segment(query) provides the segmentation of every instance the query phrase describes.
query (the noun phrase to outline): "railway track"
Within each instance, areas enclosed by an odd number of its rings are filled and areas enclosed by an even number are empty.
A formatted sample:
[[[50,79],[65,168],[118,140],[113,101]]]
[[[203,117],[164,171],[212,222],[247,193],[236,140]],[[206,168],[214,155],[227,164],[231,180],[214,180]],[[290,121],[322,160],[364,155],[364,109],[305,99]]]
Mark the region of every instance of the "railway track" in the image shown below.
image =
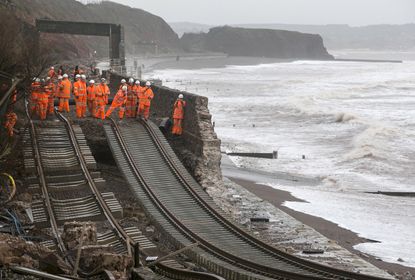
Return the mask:
[[[122,217],[122,208],[113,193],[100,192],[99,187],[106,182],[98,172],[90,172],[96,169],[96,162],[88,146],[84,135],[80,127],[72,124],[61,113],[56,113],[57,119],[52,122],[38,122],[30,119],[30,129],[23,132],[24,152],[24,162],[26,171],[33,174],[26,179],[29,184],[29,189],[35,199],[32,204],[32,220],[39,227],[50,228],[53,238],[41,243],[53,250],[58,250],[66,259],[67,264],[74,267],[74,260],[70,255],[61,237],[62,227],[66,221],[93,221],[104,224],[107,229],[103,232],[98,232],[98,244],[113,247],[117,253],[132,255],[132,247],[136,242],[143,251],[151,252],[157,247],[135,227],[122,227],[116,219]],[[161,274],[176,279],[224,280],[216,275],[185,270],[183,266],[173,260],[169,260],[156,265],[156,270]],[[100,279],[113,279],[105,270]]]
[[[301,259],[280,251],[250,235],[229,220],[201,187],[186,170],[177,157],[160,131],[152,122],[136,121],[119,124],[112,119],[112,125],[105,125],[104,128],[116,161],[135,194],[148,214],[174,245],[184,247],[197,242],[199,246],[188,251],[187,255],[200,265],[206,267],[211,271],[228,279],[335,279],[378,280],[383,278],[374,277],[336,269]]]

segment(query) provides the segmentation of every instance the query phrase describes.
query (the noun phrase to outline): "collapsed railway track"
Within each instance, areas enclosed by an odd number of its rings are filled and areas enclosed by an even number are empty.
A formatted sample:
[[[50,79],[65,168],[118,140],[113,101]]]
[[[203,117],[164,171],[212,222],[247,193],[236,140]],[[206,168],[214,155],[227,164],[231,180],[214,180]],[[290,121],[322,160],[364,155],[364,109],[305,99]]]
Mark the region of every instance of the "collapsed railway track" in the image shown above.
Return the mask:
[[[158,227],[177,247],[184,247],[198,242],[198,247],[187,251],[187,255],[200,265],[205,267],[211,271],[228,279],[337,279],[378,280],[383,278],[374,277],[336,269],[305,260],[285,253],[255,238],[231,222],[187,171],[181,163],[158,128],[151,122],[140,121],[126,122],[120,124],[113,120],[111,125],[105,125],[104,128],[114,156],[120,169],[147,213]]]
[[[72,125],[69,120],[60,113],[56,112],[57,118],[52,122],[45,123],[31,120],[27,110],[27,115],[29,119],[29,129],[23,132],[25,170],[34,174],[26,179],[29,184],[29,190],[37,199],[32,204],[32,220],[38,227],[49,228],[53,237],[41,243],[48,248],[59,251],[69,266],[74,267],[75,260],[68,251],[61,237],[62,227],[66,221],[94,221],[105,224],[106,231],[98,233],[98,244],[110,246],[119,254],[125,254],[132,255],[132,246],[137,243],[142,251],[151,252],[156,246],[135,227],[122,227],[116,219],[122,217],[122,208],[113,193],[103,192],[99,190],[100,185],[106,183],[98,171],[93,172],[89,170],[96,170],[96,163],[80,127],[76,125]],[[174,260],[166,260],[155,265],[157,271],[161,274],[176,279],[224,280],[213,274],[190,271],[186,270]],[[102,279],[113,279],[107,270],[101,275]],[[81,276],[87,276],[87,274],[81,272]]]

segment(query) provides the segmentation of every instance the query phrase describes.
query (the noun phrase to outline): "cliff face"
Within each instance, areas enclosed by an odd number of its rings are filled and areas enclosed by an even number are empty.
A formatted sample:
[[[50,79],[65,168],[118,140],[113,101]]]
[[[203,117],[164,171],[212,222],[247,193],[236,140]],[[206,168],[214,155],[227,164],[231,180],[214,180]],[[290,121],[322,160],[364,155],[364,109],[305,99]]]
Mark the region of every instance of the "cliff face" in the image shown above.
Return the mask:
[[[155,52],[156,44],[159,52],[169,52],[178,50],[180,46],[178,37],[166,22],[161,18],[140,9],[135,9],[115,3],[106,1],[99,4],[92,4],[84,5],[74,0],[12,0],[16,7],[15,12],[18,17],[31,24],[34,24],[36,18],[46,18],[56,20],[83,21],[120,24],[124,26],[126,47],[126,53],[133,54],[151,52]],[[60,50],[65,49],[68,57],[74,57],[86,56],[96,49],[99,55],[108,56],[108,38],[103,37],[44,34],[44,38],[54,46]]]
[[[279,30],[261,29],[255,29],[235,28],[226,26],[213,28],[207,33],[195,34],[184,34],[181,40],[182,47],[186,50],[191,51],[204,51],[222,52],[232,56],[244,56],[267,57],[289,59],[333,59],[324,46],[322,38],[318,35]]]

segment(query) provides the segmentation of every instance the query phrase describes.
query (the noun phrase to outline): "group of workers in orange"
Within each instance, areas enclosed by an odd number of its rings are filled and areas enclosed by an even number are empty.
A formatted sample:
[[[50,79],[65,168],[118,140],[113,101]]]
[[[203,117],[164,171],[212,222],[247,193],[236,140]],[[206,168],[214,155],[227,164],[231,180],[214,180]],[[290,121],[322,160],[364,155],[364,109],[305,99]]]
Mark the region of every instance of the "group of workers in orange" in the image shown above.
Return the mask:
[[[142,87],[139,80],[129,79],[128,84],[125,79],[121,79],[121,84],[108,110],[106,112],[106,106],[109,102],[110,90],[104,77],[97,85],[94,80],[90,80],[88,85],[84,74],[75,74],[75,80],[73,85],[67,74],[60,75],[56,75],[53,67],[51,67],[45,80],[35,79],[31,86],[31,114],[38,114],[41,120],[45,120],[47,116],[54,113],[54,104],[55,98],[59,99],[59,112],[70,112],[69,102],[72,93],[76,104],[76,114],[77,118],[85,118],[87,109],[92,117],[98,118],[103,120],[111,115],[117,108],[120,121],[126,116],[128,118],[134,118],[139,117],[148,120],[150,113],[151,102],[154,96],[149,80]],[[183,95],[180,94],[173,107],[173,124],[172,133],[176,135],[181,135],[183,131],[182,124],[184,117],[184,110],[186,103],[183,99]]]

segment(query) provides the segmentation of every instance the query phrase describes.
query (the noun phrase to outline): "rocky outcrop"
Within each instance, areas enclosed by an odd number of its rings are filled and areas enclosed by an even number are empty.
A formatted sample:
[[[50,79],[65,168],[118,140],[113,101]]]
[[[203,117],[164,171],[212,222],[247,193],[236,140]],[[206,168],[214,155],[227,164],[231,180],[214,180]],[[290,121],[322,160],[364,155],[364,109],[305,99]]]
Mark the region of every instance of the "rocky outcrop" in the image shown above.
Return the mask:
[[[155,51],[156,45],[159,52],[169,52],[178,50],[180,48],[179,39],[177,35],[163,19],[157,16],[140,9],[131,8],[127,6],[108,1],[103,1],[97,4],[91,4],[85,5],[75,0],[13,0],[16,14],[30,24],[34,24],[36,18],[46,18],[56,20],[83,21],[103,23],[112,23],[124,25],[125,32],[126,52],[131,54],[151,52]],[[44,34],[44,40],[50,41],[51,51],[58,50],[62,53],[63,49],[68,53],[66,57],[72,59],[77,57],[88,56],[93,50],[97,50],[100,55],[108,56],[108,38],[49,34]]]
[[[203,51],[222,52],[232,56],[243,56],[266,57],[286,59],[333,59],[324,46],[322,38],[319,35],[280,30],[235,28],[233,27],[225,26],[210,29],[209,33],[191,34],[184,34],[180,41],[184,50],[196,52]]]

